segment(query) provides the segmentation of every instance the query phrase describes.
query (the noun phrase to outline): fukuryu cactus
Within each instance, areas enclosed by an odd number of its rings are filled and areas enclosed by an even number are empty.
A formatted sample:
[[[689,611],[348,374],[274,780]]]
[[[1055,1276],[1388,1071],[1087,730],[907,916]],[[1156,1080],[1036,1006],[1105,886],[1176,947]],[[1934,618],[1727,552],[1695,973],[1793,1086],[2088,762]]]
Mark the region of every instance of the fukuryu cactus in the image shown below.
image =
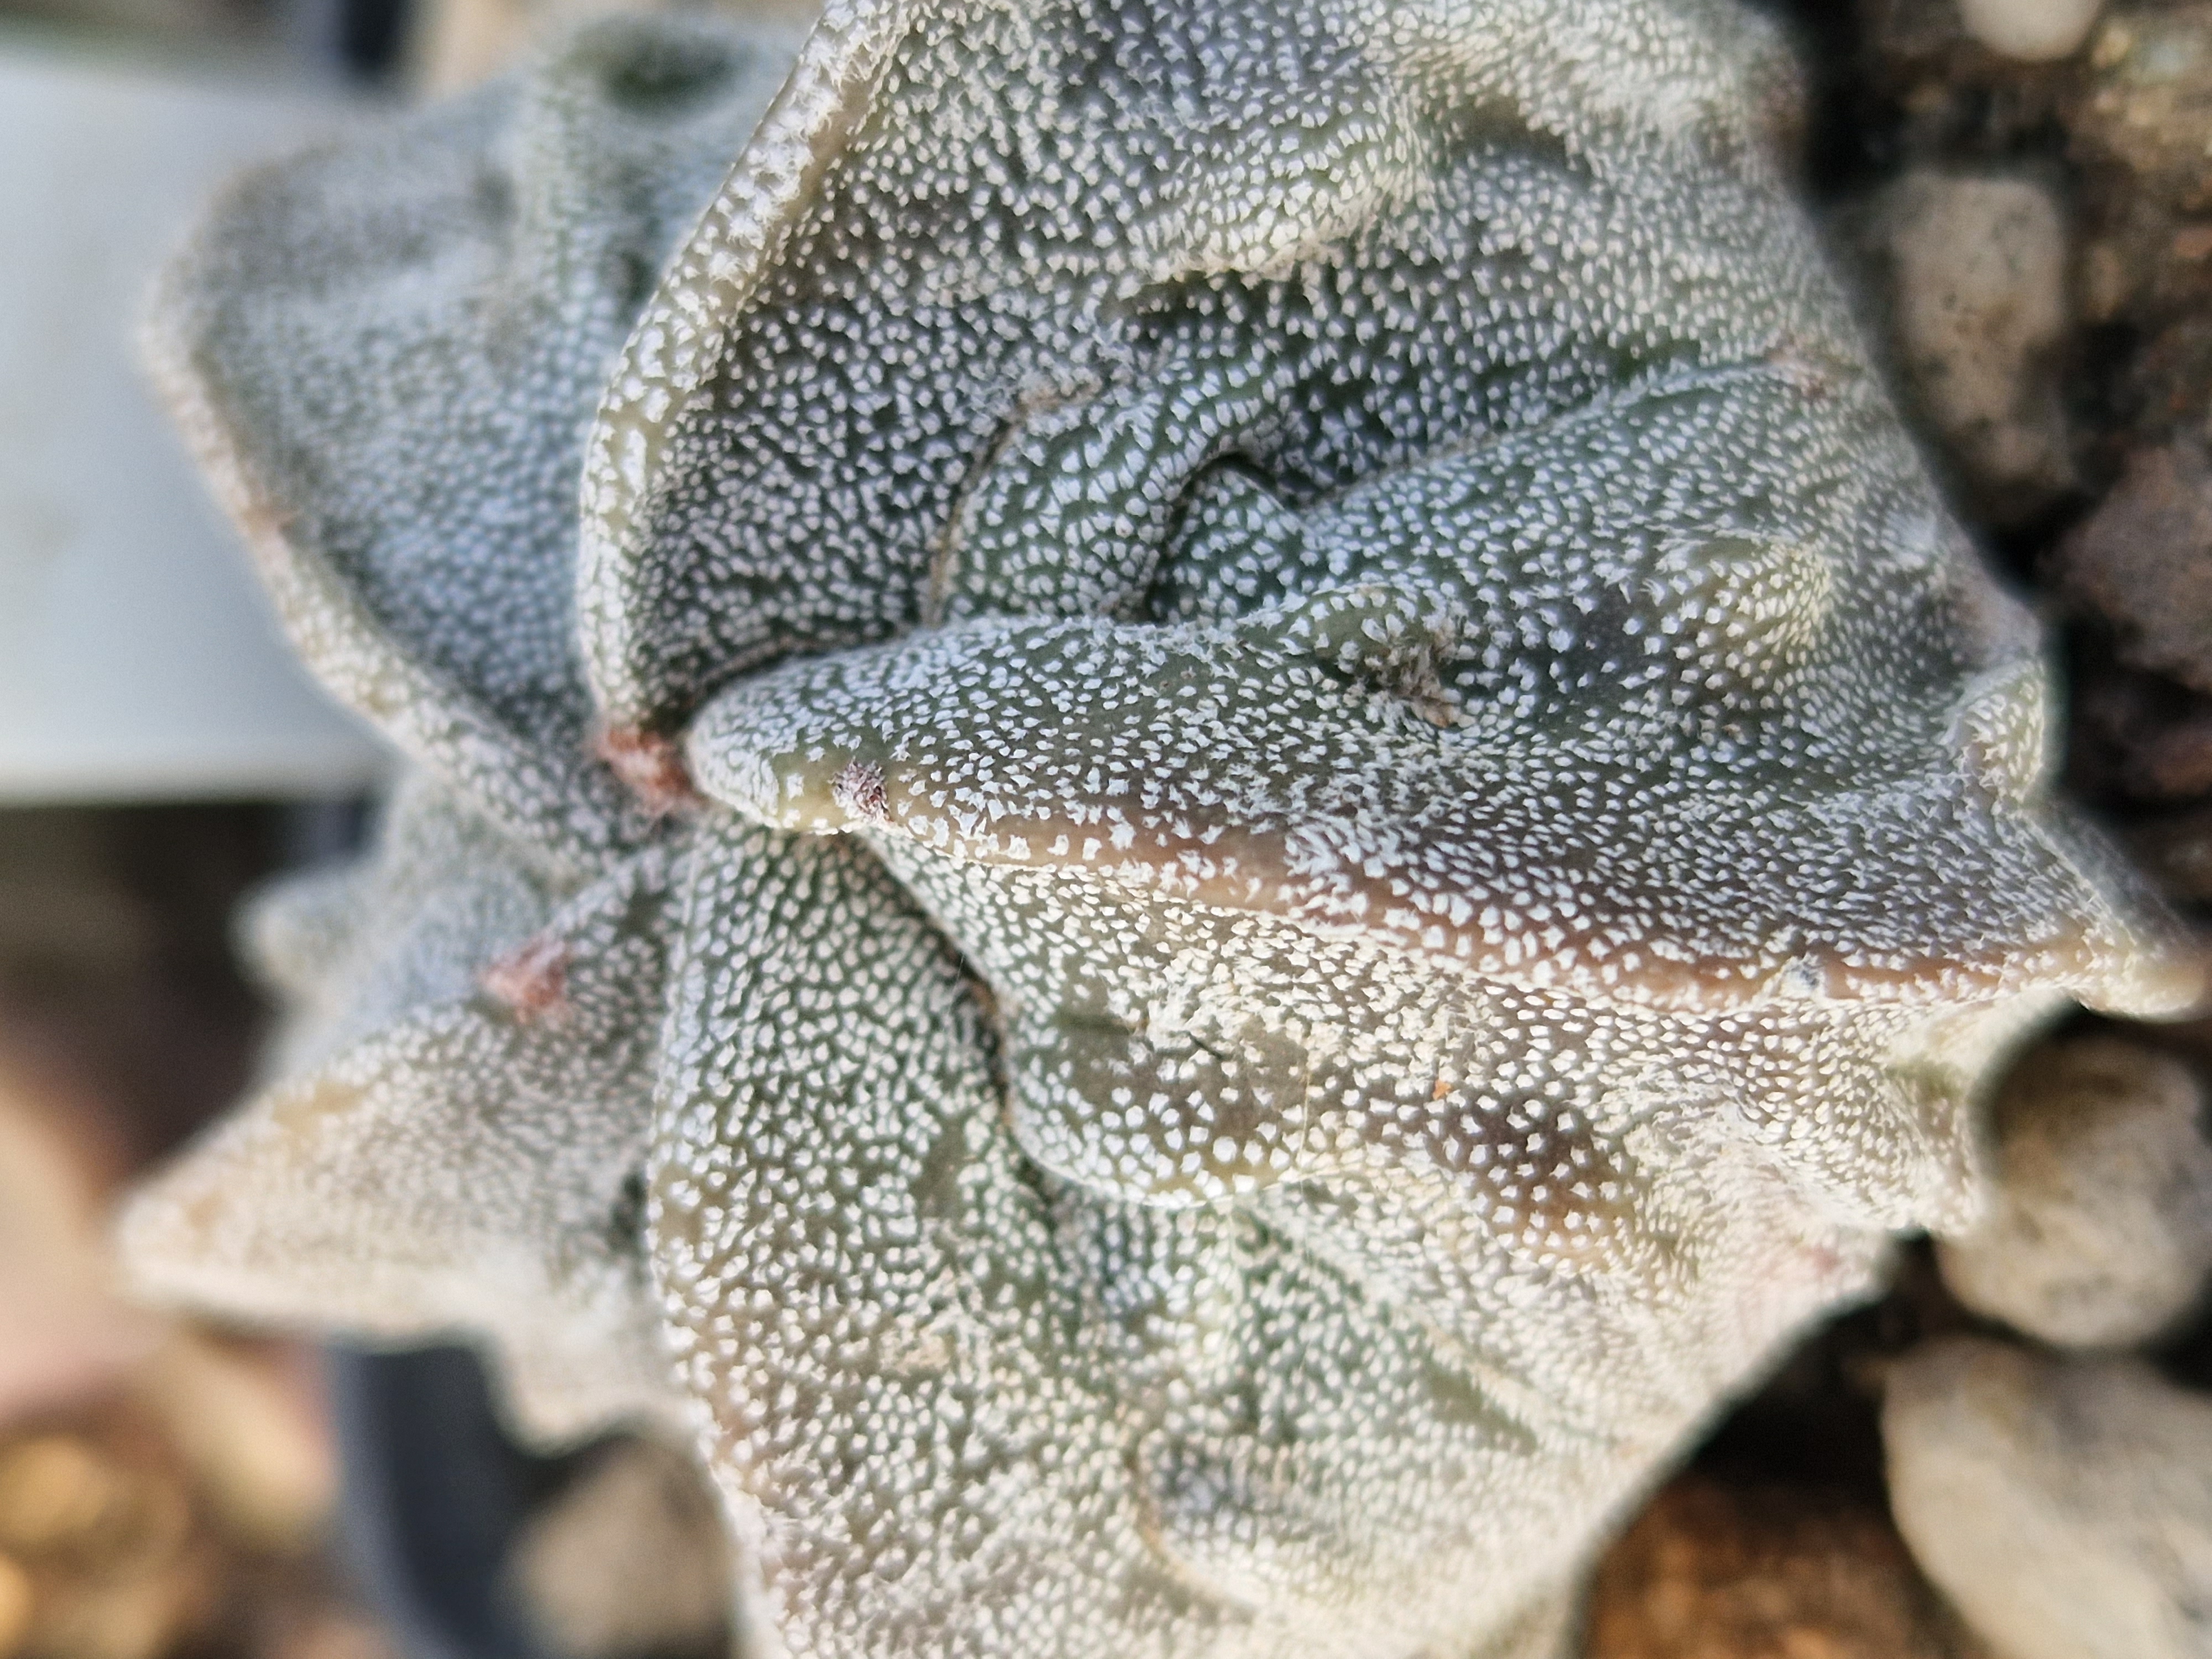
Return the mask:
[[[2192,956],[2056,802],[2039,640],[1939,504],[1785,187],[1791,78],[1768,27],[1719,0],[839,0],[801,44],[696,20],[600,26],[510,83],[277,166],[237,185],[165,279],[152,336],[159,370],[313,666],[410,758],[373,854],[276,892],[247,931],[296,1014],[265,1090],[137,1199],[125,1236],[145,1283],[222,1311],[395,1338],[464,1329],[489,1346],[523,1425],[556,1439],[644,1414],[693,1436],[725,1499],[757,1650],[838,1659],[1430,1659],[1559,1651],[1578,1576],[1609,1522],[1808,1319],[1874,1286],[1892,1232],[1960,1225],[1977,1203],[1976,1102],[2006,1046],[2067,1000],[2155,1014],[2195,996]]]

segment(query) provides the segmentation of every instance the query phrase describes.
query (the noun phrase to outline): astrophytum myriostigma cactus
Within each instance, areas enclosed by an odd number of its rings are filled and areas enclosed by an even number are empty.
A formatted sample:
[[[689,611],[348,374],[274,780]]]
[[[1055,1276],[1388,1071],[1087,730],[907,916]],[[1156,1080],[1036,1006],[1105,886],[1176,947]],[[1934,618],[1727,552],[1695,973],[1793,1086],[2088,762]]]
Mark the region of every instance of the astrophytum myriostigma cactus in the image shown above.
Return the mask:
[[[1960,1224],[1975,1207],[1974,1102],[2004,1046],[2066,1000],[2156,1013],[2194,994],[2191,959],[2048,794],[2047,687],[2035,629],[1979,568],[1901,432],[1778,169],[1790,78],[1763,25],[1710,0],[850,0],[790,47],[702,21],[602,26],[509,85],[277,167],[236,186],[165,282],[154,332],[158,365],[312,664],[412,759],[368,860],[277,892],[249,931],[296,1015],[265,1091],[137,1200],[125,1242],[146,1282],[218,1310],[392,1336],[463,1328],[489,1345],[524,1423],[553,1437],[645,1413],[693,1433],[726,1500],[758,1650],[836,1659],[1405,1659],[1552,1651],[1604,1525],[1808,1318],[1872,1286],[1892,1231]]]

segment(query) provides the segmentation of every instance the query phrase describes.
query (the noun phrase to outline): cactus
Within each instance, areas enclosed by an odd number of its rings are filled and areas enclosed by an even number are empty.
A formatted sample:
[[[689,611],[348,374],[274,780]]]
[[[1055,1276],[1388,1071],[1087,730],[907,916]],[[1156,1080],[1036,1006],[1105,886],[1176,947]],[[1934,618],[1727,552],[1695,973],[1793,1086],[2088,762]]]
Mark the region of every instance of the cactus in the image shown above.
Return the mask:
[[[134,1271],[159,1294],[238,1315],[396,1339],[459,1328],[485,1343],[522,1425],[550,1440],[644,1416],[693,1437],[725,1500],[754,1638],[786,1655],[1387,1659],[1560,1651],[1578,1577],[1611,1519],[1811,1319],[1875,1287],[1894,1231],[1963,1225],[1978,1201],[1974,1108],[1996,1060],[2069,999],[2134,1014],[2186,1006],[2197,969],[2173,930],[2050,792],[2049,690],[2035,626],[1984,574],[1929,483],[1785,186],[1789,65],[1765,27],[1717,0],[837,0],[802,45],[695,20],[599,25],[511,82],[252,175],[218,205],[164,281],[151,337],[157,369],[313,667],[409,757],[376,848],[358,867],[277,889],[246,931],[294,1014],[264,1091],[137,1197],[124,1232]]]

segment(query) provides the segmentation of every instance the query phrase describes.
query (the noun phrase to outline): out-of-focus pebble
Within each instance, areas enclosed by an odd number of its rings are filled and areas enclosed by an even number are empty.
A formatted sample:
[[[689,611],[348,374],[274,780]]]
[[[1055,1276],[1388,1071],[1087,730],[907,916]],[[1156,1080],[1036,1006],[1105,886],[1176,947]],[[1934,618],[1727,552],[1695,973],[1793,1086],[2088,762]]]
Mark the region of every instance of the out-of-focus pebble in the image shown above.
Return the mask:
[[[1990,50],[2008,58],[2033,62],[2049,61],[2069,57],[2082,45],[2096,20],[2103,0],[1959,0],[1960,19],[1967,33]]]
[[[1981,1636],[2008,1659],[2203,1659],[2208,1650],[2203,1613],[2212,1602],[2212,1400],[2173,1388],[2136,1360],[2051,1358],[1990,1339],[1954,1337],[1922,1346],[1896,1363],[1889,1374],[1882,1422],[1893,1516],[1919,1565]]]
[[[724,1654],[728,1650],[728,1612],[732,1604],[726,1536],[701,1473],[687,1457],[653,1441],[636,1437],[607,1445],[571,1488],[532,1520],[515,1547],[510,1568],[540,1638],[562,1659],[615,1659],[641,1653]],[[645,1583],[654,1587],[648,1596],[637,1594]]]
[[[1983,1222],[1968,1236],[1939,1243],[1936,1259],[1946,1285],[1964,1305],[2048,1342],[2075,1346],[2121,1346],[2145,1340],[2171,1326],[2195,1304],[2212,1262],[2212,1147],[2204,1138],[2203,1092],[2186,1066],[2121,1036],[2097,1036],[2045,1044],[2021,1057],[2001,1089],[1995,1105],[1995,1198]]]
[[[1601,1562],[1593,1593],[1583,1650],[1590,1659],[1967,1659],[1982,1652],[1918,1573],[1892,1526],[1878,1511],[1814,1489],[1772,1487],[1745,1492],[1689,1474],[1663,1490]]]
[[[118,1305],[109,1287],[95,1196],[101,1176],[94,1149],[70,1139],[64,1103],[33,1103],[28,1089],[18,1090],[0,1055],[0,1425],[108,1382],[150,1346],[156,1328],[149,1316]]]
[[[1906,173],[1881,194],[1867,222],[1874,254],[1884,276],[1896,358],[1915,398],[1965,479],[1993,516],[2016,520],[2045,504],[2074,480],[2068,437],[2057,387],[2057,358],[2069,334],[2068,237],[2058,206],[2041,184],[2022,177],[1960,175],[1923,168]]]
[[[163,1659],[202,1614],[203,1577],[186,1565],[164,1562],[141,1571],[95,1582],[75,1581],[49,1605],[40,1608],[33,1626],[24,1659]]]
[[[362,1618],[339,1614],[325,1614],[310,1620],[282,1634],[265,1659],[400,1659],[387,1636],[377,1626]]]
[[[2171,678],[2119,663],[2107,629],[2084,630],[2072,668],[2066,775],[2074,787],[2093,797],[2114,797],[2177,808],[2199,802],[2212,791],[2212,696],[2191,690]]]
[[[2212,900],[2212,811],[2197,810],[2131,826],[2124,833],[2124,842],[2138,867],[2151,878],[2168,897],[2183,902],[2201,903]]]
[[[2197,690],[2212,693],[2212,464],[2195,442],[2184,442],[2135,453],[2119,482],[2094,512],[2066,538],[2055,556],[2051,574],[2070,605],[2095,615],[2112,629],[2121,659],[2133,666],[2166,676]]]
[[[2069,124],[2076,143],[2088,158],[2118,163],[2130,171],[2138,187],[2161,204],[2186,214],[2212,210],[2212,167],[2207,167],[2207,142],[2212,138],[2212,4],[2130,5],[2111,11],[2093,34],[2087,54],[2090,72],[2087,87],[2071,112]]]
[[[15,1659],[23,1650],[32,1627],[35,1605],[35,1590],[30,1577],[16,1561],[0,1554],[0,1659]]]
[[[309,1540],[277,1530],[299,1523],[302,1480],[293,1427],[279,1425],[277,1450],[223,1416],[252,1410],[257,1395],[282,1416],[314,1408],[315,1391],[288,1382],[293,1360],[281,1347],[200,1337],[157,1359],[97,1400],[0,1438],[0,1581],[21,1575],[30,1589],[30,1620],[11,1647],[0,1640],[0,1659],[398,1659]],[[172,1425],[196,1401],[207,1407],[198,1441]],[[240,1517],[268,1528],[267,1544],[243,1535]],[[9,1582],[0,1583],[0,1622],[9,1614]],[[226,1461],[258,1466],[242,1471],[221,1467]],[[201,1364],[223,1379],[208,1386]]]
[[[0,1452],[0,1548],[34,1556],[76,1546],[118,1522],[129,1501],[124,1477],[106,1457],[78,1437],[57,1433],[22,1440]]]
[[[161,1420],[198,1487],[227,1530],[250,1547],[281,1553],[305,1548],[318,1538],[335,1504],[337,1482],[335,1453],[299,1377],[288,1373],[279,1351],[258,1351],[181,1331],[150,1361],[138,1385]]]

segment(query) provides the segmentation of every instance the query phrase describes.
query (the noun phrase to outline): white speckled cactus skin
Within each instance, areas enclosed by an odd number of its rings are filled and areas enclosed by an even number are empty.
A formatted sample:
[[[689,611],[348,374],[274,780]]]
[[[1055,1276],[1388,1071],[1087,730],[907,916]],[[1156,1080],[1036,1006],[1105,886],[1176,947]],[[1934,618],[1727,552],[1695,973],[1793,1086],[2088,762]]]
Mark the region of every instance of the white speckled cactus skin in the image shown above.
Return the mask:
[[[166,279],[153,338],[161,376],[246,530],[302,651],[414,763],[368,861],[272,895],[250,931],[298,1015],[268,1088],[137,1200],[125,1243],[147,1285],[229,1312],[396,1337],[460,1328],[488,1343],[525,1424],[553,1438],[643,1413],[695,1432],[732,1517],[757,1651],[839,1659],[1433,1659],[1558,1651],[1579,1571],[1620,1510],[1808,1319],[1872,1287],[1892,1231],[1960,1224],[1978,1201],[1972,1107],[2006,1045],[2069,1000],[2154,1014],[2194,997],[2193,959],[2047,790],[2046,684],[2034,628],[1980,570],[1893,418],[1770,153],[1790,84],[1767,33],[1715,0],[850,0],[788,46],[696,21],[602,27],[510,85],[272,168],[238,185]]]

